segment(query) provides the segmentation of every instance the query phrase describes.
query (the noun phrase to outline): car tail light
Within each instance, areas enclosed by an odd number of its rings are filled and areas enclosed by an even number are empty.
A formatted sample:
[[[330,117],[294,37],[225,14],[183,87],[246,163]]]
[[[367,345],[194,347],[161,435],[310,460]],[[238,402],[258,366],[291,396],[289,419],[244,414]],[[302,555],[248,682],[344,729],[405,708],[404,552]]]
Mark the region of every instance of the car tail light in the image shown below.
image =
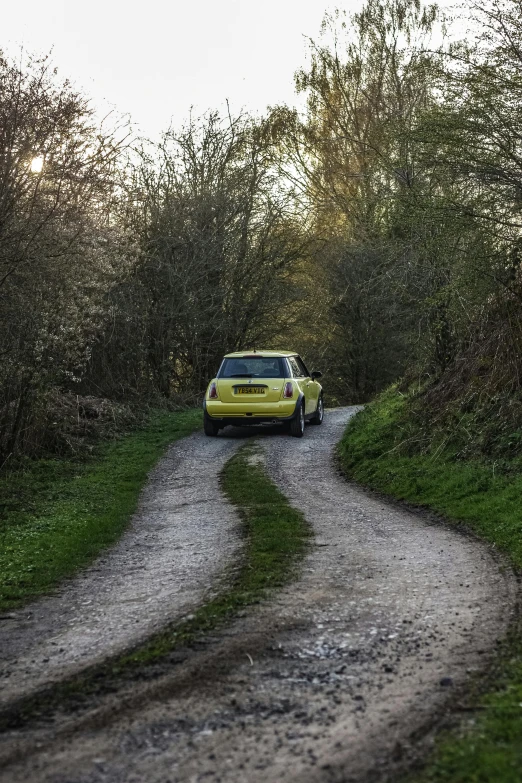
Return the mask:
[[[214,382],[210,385],[209,392],[209,399],[217,399],[218,397],[217,386],[215,382]]]
[[[283,393],[283,397],[286,398],[292,398],[293,396],[293,385],[291,382],[287,382],[285,385]]]

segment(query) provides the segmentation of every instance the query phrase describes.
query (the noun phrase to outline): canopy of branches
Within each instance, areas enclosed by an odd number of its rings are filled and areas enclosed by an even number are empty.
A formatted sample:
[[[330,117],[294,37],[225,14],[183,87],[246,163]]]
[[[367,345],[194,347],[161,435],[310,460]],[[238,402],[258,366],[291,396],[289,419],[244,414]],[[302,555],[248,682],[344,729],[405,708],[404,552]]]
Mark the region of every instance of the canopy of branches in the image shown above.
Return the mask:
[[[263,117],[206,115],[165,133],[158,143],[129,137],[127,128],[110,117],[101,122],[88,101],[55,73],[48,60],[30,60],[22,66],[0,57],[0,457],[73,446],[56,434],[56,401],[61,397],[97,396],[140,407],[153,402],[195,402],[224,352],[255,345],[296,348],[322,367],[330,399],[362,402],[405,372],[431,378],[448,372],[457,384],[456,367],[468,366],[466,378],[487,374],[490,389],[520,391],[522,333],[521,290],[522,218],[522,0],[495,0],[486,7],[470,5],[467,18],[477,32],[473,41],[452,40],[438,7],[415,0],[369,0],[358,15],[327,14],[319,40],[310,43],[308,64],[296,73],[296,89],[307,96],[304,113],[280,105]]]

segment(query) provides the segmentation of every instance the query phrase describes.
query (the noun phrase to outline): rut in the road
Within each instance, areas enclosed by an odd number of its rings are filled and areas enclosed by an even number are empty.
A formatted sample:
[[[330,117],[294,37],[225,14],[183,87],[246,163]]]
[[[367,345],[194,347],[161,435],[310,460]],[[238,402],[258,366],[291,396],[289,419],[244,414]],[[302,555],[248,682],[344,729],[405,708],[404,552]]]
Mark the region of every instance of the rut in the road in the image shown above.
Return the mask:
[[[30,693],[38,688],[60,680],[131,646],[197,606],[227,564],[239,555],[238,518],[219,490],[218,479],[222,467],[238,445],[235,440],[207,439],[198,434],[176,442],[153,471],[129,529],[117,545],[99,558],[93,566],[62,586],[55,594],[19,610],[0,623],[0,704]]]
[[[280,434],[262,440],[267,468],[279,486],[315,527],[317,545],[307,559],[301,579],[215,637],[206,648],[196,650],[155,687],[155,701],[65,741],[50,742],[50,733],[41,735],[45,750],[7,771],[0,780],[63,783],[185,783],[208,780],[217,783],[302,783],[365,780],[370,771],[379,780],[398,746],[406,755],[410,733],[428,727],[434,715],[474,668],[481,667],[495,640],[507,629],[515,592],[515,580],[485,545],[449,529],[388,505],[348,484],[337,472],[332,451],[353,409],[330,411],[322,428],[309,428],[300,442]]]

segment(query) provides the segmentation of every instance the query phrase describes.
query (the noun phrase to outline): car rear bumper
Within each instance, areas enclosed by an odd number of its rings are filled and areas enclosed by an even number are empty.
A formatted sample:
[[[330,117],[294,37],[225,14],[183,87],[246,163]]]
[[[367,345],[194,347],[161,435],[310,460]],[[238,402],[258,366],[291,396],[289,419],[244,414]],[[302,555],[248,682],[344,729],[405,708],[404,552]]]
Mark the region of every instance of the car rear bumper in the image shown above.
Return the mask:
[[[297,400],[284,400],[274,403],[256,403],[251,405],[232,403],[224,403],[219,400],[204,400],[203,407],[207,415],[218,424],[222,426],[232,425],[239,426],[254,424],[278,422],[288,422],[295,418],[302,400],[301,394]]]

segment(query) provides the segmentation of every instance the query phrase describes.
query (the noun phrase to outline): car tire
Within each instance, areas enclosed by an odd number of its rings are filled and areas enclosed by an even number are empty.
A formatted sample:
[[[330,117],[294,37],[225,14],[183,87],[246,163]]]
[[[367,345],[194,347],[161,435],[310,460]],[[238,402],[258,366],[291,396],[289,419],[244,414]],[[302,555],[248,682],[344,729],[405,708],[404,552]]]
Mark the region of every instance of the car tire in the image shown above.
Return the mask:
[[[218,424],[215,422],[205,413],[204,416],[204,432],[207,436],[214,437],[218,434],[220,428]]]
[[[304,435],[305,420],[304,415],[304,400],[300,405],[296,416],[291,420],[290,425],[290,432],[292,436],[300,438]]]
[[[318,400],[316,412],[312,418],[311,423],[315,425],[321,425],[323,421],[324,415],[324,404],[322,394]]]

